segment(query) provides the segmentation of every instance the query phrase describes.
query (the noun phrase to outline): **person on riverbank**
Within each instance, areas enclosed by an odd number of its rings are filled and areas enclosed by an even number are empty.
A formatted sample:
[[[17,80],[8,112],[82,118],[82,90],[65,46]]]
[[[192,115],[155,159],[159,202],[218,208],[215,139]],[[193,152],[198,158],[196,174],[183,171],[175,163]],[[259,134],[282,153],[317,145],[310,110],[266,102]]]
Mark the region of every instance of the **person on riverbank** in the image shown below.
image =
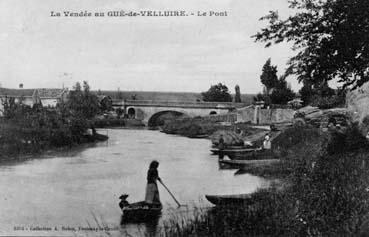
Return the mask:
[[[244,136],[243,135],[243,130],[239,129],[241,128],[236,128],[236,134],[240,137]]]
[[[221,133],[218,143],[218,147],[219,151],[218,153],[218,157],[221,161],[224,157],[224,153],[223,151],[225,148],[225,142],[222,134]]]
[[[263,149],[266,150],[270,150],[271,148],[271,143],[269,134],[266,134],[266,135],[263,142]]]
[[[158,161],[155,160],[150,163],[149,169],[147,173],[147,182],[145,198],[145,202],[151,205],[161,205],[157,183],[157,180],[161,182],[157,169],[159,165]]]

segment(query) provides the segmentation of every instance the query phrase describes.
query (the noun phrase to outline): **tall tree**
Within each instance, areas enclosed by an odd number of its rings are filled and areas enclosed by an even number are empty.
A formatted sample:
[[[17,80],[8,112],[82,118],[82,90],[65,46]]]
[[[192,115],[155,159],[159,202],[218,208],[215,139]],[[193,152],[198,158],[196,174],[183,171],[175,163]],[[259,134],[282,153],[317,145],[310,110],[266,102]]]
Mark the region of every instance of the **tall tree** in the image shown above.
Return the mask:
[[[287,104],[288,101],[292,100],[295,96],[295,94],[289,86],[288,86],[284,76],[281,76],[279,79],[277,84],[270,95],[270,99],[272,104]]]
[[[237,84],[235,87],[235,101],[236,103],[240,103],[241,101],[241,97],[240,88]]]
[[[230,102],[232,101],[232,97],[229,92],[227,86],[221,83],[216,84],[218,85],[212,85],[208,91],[206,92],[202,92],[202,96],[204,101],[221,102]]]
[[[269,22],[267,27],[263,28],[254,36],[257,41],[266,42],[266,47],[268,47],[273,43],[279,43],[285,41],[293,43],[293,49],[298,53],[289,60],[289,67],[286,72],[289,74],[295,74],[300,82],[307,81],[311,84],[317,85],[337,78],[343,87],[356,88],[369,80],[369,0],[289,0],[289,7],[294,10],[295,14],[285,19],[281,19],[276,11],[271,11],[268,15],[260,18]]]
[[[264,65],[262,69],[262,73],[260,77],[262,84],[265,86],[266,90],[266,94],[269,95],[272,88],[274,88],[278,85],[277,68],[276,66],[271,65],[271,59],[269,58]]]
[[[68,100],[67,101],[66,106],[70,111],[71,112],[77,116],[82,117],[80,118],[90,119],[96,115],[99,111],[99,103],[98,99],[96,95],[90,92],[90,87],[86,81],[84,81],[83,84],[83,91],[82,91],[80,83],[78,81],[76,84],[73,88],[73,91],[70,91]]]

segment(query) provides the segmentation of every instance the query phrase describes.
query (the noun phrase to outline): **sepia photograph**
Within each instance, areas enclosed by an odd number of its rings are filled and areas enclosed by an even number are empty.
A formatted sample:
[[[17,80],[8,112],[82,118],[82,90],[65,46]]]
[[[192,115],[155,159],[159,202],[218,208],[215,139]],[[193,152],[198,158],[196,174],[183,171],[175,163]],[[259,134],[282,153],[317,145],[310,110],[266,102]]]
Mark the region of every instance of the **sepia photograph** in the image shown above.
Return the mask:
[[[0,237],[119,237],[192,237],[299,236],[369,236],[369,0],[62,0],[54,1],[32,0],[0,0]]]

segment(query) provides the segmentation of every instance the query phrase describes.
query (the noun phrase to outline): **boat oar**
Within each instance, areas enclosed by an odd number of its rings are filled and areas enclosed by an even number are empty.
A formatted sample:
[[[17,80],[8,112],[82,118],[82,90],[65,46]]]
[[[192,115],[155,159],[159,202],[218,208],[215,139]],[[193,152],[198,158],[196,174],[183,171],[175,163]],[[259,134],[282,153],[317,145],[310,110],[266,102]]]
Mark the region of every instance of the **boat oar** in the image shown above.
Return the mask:
[[[184,206],[186,205],[181,205],[174,196],[164,183],[160,180],[159,181],[168,192],[177,204],[179,206],[177,207]]]

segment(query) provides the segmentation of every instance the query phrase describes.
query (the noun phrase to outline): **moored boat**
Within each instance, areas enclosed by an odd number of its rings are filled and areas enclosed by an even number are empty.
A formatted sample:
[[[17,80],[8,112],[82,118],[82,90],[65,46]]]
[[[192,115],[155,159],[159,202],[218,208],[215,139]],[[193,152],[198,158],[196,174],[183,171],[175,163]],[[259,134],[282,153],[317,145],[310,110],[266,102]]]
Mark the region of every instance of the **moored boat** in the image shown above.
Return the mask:
[[[220,160],[219,162],[222,164],[237,168],[241,168],[245,166],[262,166],[271,165],[280,162],[280,160],[278,159],[265,159],[261,160]]]
[[[234,152],[226,152],[225,155],[227,155],[230,159],[235,160],[254,160],[271,159],[275,159],[279,157],[271,150],[255,149],[254,149],[250,151]]]
[[[237,152],[248,152],[254,150],[252,147],[248,146],[228,146],[222,151],[226,154],[229,153],[231,154]],[[217,148],[213,148],[210,150],[214,155],[218,155],[219,153],[219,149]]]
[[[234,195],[205,195],[206,199],[210,202],[215,205],[235,205],[233,204],[240,205],[250,204],[252,203],[251,194],[236,194]]]
[[[200,139],[207,138],[210,136],[207,134],[196,134],[198,135],[189,136],[189,138],[195,138]]]

